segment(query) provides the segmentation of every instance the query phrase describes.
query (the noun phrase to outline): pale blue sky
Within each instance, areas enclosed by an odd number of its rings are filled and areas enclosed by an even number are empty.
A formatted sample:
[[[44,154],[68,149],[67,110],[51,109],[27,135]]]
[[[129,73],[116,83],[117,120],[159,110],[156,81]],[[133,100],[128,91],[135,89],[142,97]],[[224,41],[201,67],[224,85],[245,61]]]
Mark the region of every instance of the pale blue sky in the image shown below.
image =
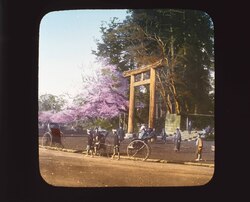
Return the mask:
[[[100,27],[103,21],[108,22],[114,17],[118,17],[119,21],[123,21],[127,15],[126,10],[106,10],[84,10],[58,11],[49,13],[43,17],[40,25],[39,48],[39,95],[47,93],[58,95],[66,93],[73,95],[80,91],[80,84],[82,83],[81,76],[82,73],[87,74],[91,73],[98,64],[95,63],[95,56],[91,54],[91,50],[96,50],[96,44],[95,39],[101,39]]]

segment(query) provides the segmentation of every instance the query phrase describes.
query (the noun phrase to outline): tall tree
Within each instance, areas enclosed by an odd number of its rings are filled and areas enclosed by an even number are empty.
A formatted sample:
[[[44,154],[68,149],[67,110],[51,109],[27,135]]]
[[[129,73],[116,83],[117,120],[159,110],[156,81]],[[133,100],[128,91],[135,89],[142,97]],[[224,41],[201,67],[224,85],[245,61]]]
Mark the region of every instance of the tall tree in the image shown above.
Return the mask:
[[[136,68],[162,59],[162,68],[159,69],[157,76],[158,80],[157,87],[161,95],[167,109],[171,113],[189,113],[196,112],[205,113],[212,109],[211,100],[209,94],[211,88],[209,80],[210,78],[210,71],[213,70],[213,25],[211,19],[205,12],[189,10],[157,9],[138,9],[129,11],[129,15],[123,23],[118,23],[115,19],[105,26],[101,26],[102,37],[102,41],[97,43],[98,50],[93,52],[98,58],[104,58],[109,64],[113,64],[119,67],[119,70],[123,71]]]

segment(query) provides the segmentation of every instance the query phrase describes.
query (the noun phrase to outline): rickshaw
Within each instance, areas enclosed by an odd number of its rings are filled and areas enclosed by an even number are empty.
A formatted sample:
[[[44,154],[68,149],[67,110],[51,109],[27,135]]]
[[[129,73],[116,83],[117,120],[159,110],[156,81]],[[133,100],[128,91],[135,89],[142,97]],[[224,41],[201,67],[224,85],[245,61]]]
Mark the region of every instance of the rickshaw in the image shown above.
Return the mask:
[[[42,146],[55,146],[60,148],[64,148],[63,144],[62,143],[61,139],[63,135],[63,134],[60,129],[60,127],[58,123],[49,123],[48,126],[48,131],[44,133],[44,135],[42,137]]]
[[[138,137],[137,138],[133,138],[127,147],[127,154],[131,159],[138,160],[146,161],[150,155],[151,153],[151,147],[149,144],[150,142],[154,142],[155,140],[155,135],[152,134],[152,129],[148,128],[150,129],[146,129],[144,135],[140,138],[139,139],[139,135],[137,135]]]

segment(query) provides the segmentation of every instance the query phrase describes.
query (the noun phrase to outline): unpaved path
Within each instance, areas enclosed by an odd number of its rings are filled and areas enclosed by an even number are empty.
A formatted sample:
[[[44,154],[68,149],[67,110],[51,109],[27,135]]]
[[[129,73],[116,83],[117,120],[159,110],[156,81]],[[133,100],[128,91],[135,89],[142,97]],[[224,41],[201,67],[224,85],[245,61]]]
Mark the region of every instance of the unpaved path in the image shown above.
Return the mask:
[[[101,157],[87,157],[79,153],[71,153],[53,150],[49,150],[44,148],[39,148],[40,171],[42,176],[47,183],[55,186],[76,187],[138,187],[179,186],[190,186],[203,185],[209,182],[213,175],[214,169],[213,167],[186,165],[166,163],[143,162],[124,159],[117,160],[113,160],[109,158]]]

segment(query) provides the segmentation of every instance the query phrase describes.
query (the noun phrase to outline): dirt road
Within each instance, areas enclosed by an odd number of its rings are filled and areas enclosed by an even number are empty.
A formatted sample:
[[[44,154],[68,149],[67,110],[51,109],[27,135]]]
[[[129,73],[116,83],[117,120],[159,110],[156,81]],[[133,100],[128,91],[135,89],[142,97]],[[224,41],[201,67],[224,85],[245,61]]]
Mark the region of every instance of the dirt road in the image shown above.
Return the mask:
[[[53,150],[48,150],[43,148],[39,148],[40,173],[47,183],[55,186],[76,187],[152,187],[185,186],[192,186],[203,185],[209,182],[213,175],[214,168],[210,167],[165,163],[143,162],[124,159],[117,160],[113,160],[109,158],[101,157],[87,157],[80,153],[71,153]]]

